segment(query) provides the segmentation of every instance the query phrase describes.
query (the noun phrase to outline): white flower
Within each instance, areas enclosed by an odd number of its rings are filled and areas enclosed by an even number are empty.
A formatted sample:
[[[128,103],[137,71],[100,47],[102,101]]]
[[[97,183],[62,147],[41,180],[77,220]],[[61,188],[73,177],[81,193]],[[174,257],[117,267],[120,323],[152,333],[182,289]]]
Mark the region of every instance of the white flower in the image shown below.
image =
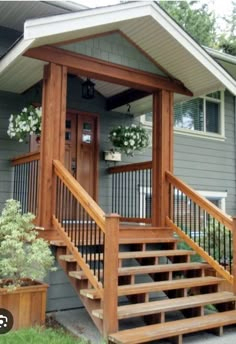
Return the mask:
[[[132,140],[129,140],[130,145],[133,146],[135,145],[135,141],[131,139]]]
[[[22,109],[23,110],[21,111],[26,113],[28,111],[26,107]]]
[[[128,142],[126,141],[124,141],[124,145],[127,146],[128,144]]]

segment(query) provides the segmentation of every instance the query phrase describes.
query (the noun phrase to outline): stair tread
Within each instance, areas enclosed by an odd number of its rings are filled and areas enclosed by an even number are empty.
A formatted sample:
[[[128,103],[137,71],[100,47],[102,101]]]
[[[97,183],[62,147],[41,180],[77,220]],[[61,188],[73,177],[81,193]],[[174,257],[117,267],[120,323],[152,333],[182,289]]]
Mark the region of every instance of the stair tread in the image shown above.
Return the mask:
[[[126,237],[122,237],[119,239],[119,243],[122,244],[136,244],[141,243],[139,244],[146,243],[174,243],[179,241],[178,239],[169,237],[166,238],[162,237],[138,237],[134,238]]]
[[[190,250],[157,250],[155,251],[135,251],[119,252],[119,259],[126,259],[139,258],[160,257],[180,256],[187,255],[193,255],[197,254],[194,251]],[[69,262],[73,262],[77,261],[73,258],[73,256],[68,254],[66,255],[60,255],[58,259],[63,260]],[[103,254],[94,254],[93,252],[90,256],[90,253],[87,258],[89,259],[87,260],[93,259],[91,260],[101,259],[103,258]]]
[[[181,263],[171,264],[149,265],[141,266],[127,267],[123,267],[118,269],[118,275],[120,276],[133,275],[144,274],[148,274],[162,272],[175,271],[194,270],[201,269],[205,269],[209,268],[210,265],[203,263],[191,262],[193,263]],[[69,274],[72,277],[79,279],[84,279],[86,278],[83,271],[70,271]]]
[[[189,250],[185,250],[175,249],[177,250],[171,249],[173,250],[162,250],[138,251],[134,251],[120,252],[119,254],[119,258],[122,259],[138,258],[157,257],[175,256],[190,255],[195,255],[196,253],[195,251]]]
[[[203,330],[234,324],[236,323],[236,310],[231,311],[223,312],[203,316],[180,320],[164,323],[146,326],[141,327],[133,329],[120,331],[114,334],[109,335],[109,340],[117,344],[136,344],[149,342],[153,340],[157,340],[165,338],[172,337],[180,335],[187,333],[191,333]]]
[[[184,297],[172,299],[168,299],[156,301],[134,304],[126,305],[118,307],[118,319],[123,319],[140,316],[154,314],[161,312],[166,312],[201,306],[226,302],[236,301],[236,297],[233,293],[229,292],[220,292],[216,293],[211,293],[207,294]],[[103,319],[103,309],[97,309],[93,310],[92,314],[98,318]]]
[[[206,277],[188,278],[184,279],[172,280],[157,282],[140,283],[136,284],[118,286],[118,296],[133,295],[152,292],[163,291],[194,287],[219,284],[221,282],[225,280],[217,277],[209,276]],[[92,299],[100,298],[98,291],[94,289],[84,289],[80,291],[81,295],[85,296]]]
[[[51,240],[50,243],[50,245],[58,247],[66,247],[66,243],[65,245],[64,241],[60,240]]]
[[[69,262],[76,262],[76,260],[73,256],[73,255],[68,254],[66,255],[60,255],[59,258],[61,260]]]

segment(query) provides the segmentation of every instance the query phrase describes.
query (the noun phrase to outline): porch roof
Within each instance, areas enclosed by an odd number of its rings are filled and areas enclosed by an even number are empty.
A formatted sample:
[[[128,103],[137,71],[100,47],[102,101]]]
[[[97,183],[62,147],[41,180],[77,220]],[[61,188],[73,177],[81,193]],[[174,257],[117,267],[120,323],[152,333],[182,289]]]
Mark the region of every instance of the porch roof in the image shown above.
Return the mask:
[[[236,82],[230,74],[208,54],[208,52],[197,43],[164,11],[155,2],[134,2],[111,6],[86,10],[78,12],[59,15],[25,21],[24,36],[0,61],[0,90],[21,93],[42,79],[44,62],[23,56],[26,51],[31,48],[52,44],[109,32],[115,30],[120,30],[173,77],[181,81],[196,97],[219,89],[226,88],[236,95]],[[107,90],[106,97],[119,93],[122,89],[120,85],[114,85],[108,88],[100,81],[97,86]],[[178,99],[184,99],[184,95],[178,95]]]

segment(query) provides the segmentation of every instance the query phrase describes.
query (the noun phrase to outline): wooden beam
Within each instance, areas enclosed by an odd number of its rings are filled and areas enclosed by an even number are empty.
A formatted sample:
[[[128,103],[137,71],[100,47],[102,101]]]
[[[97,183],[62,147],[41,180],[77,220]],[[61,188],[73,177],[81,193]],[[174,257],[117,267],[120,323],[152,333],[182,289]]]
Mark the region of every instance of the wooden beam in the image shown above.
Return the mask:
[[[165,173],[167,171],[173,171],[173,93],[164,90],[153,94],[153,135],[152,158],[152,226],[165,226],[166,217],[169,212],[169,188]]]
[[[137,100],[145,97],[151,94],[147,92],[139,90],[131,89],[129,89],[108,98],[106,102],[106,108],[108,111],[124,105]]]
[[[54,202],[53,173],[53,159],[57,159],[64,162],[64,158],[65,140],[64,136],[65,126],[66,92],[67,72],[66,68],[52,63],[45,67],[44,73],[43,90],[42,113],[43,113],[42,120],[41,148],[40,153],[40,175],[39,198],[39,224],[46,229],[52,228],[52,218]]]
[[[69,72],[113,83],[149,92],[152,92],[163,89],[182,94],[192,96],[192,92],[185,87],[182,83],[173,81],[168,78],[154,74],[142,71],[132,68],[104,61],[102,60],[75,53],[58,48],[49,46],[43,46],[41,47],[29,49],[24,55],[28,57],[62,65],[67,67]]]

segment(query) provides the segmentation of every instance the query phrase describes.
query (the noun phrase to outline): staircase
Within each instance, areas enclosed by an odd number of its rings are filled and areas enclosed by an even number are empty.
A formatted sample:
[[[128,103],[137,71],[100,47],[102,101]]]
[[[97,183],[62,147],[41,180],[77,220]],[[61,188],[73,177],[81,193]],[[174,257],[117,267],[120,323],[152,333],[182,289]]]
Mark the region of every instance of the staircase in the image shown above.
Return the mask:
[[[125,343],[129,344],[147,343],[164,338],[168,338],[180,344],[184,334],[206,330],[213,330],[220,336],[223,332],[223,327],[227,325],[236,324],[236,297],[232,292],[224,291],[222,286],[224,279],[216,276],[207,262],[196,262],[196,253],[192,250],[179,249],[179,240],[171,234],[173,232],[168,228],[158,228],[147,226],[122,226],[120,229],[118,264],[118,289],[117,312],[119,327],[117,332],[109,334],[109,343]],[[100,293],[91,284],[75,258],[63,241],[53,241],[50,243],[56,247],[56,256],[97,327],[102,333],[103,325],[103,303]],[[91,254],[90,259],[95,261],[102,258],[100,253],[94,253],[92,245],[90,245]],[[100,273],[103,277],[103,268]]]
[[[168,180],[172,188],[171,195],[182,194],[180,200],[176,203],[175,197],[171,197],[173,202],[170,206],[170,215],[165,218],[166,227],[156,227],[146,224],[140,225],[122,224],[117,214],[106,215],[103,211],[59,161],[53,160],[57,191],[55,203],[55,212],[52,217],[53,226],[62,240],[50,242],[56,249],[56,257],[69,278],[77,293],[98,329],[110,343],[125,344],[149,343],[166,338],[180,344],[184,334],[206,330],[222,335],[224,326],[236,324],[236,286],[233,275],[223,267],[217,253],[222,252],[221,245],[223,245],[224,261],[228,252],[230,268],[236,269],[236,261],[232,257],[231,248],[236,253],[236,241],[231,239],[231,235],[236,229],[236,221],[225,215],[216,207],[203,199],[190,188],[169,173]],[[187,244],[188,249],[182,249],[180,240]],[[127,219],[138,222],[143,222],[142,219]],[[196,252],[201,259],[196,259]]]

